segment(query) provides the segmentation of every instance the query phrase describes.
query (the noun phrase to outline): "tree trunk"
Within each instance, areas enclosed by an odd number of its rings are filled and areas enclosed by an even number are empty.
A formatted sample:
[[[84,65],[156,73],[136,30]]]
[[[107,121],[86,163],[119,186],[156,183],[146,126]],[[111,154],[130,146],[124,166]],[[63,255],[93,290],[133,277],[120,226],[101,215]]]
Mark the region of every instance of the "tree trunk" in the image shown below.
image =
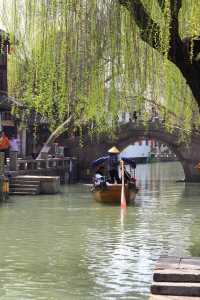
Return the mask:
[[[179,31],[179,12],[182,6],[182,0],[169,0],[170,14],[169,39],[168,60],[174,63],[181,72],[191,90],[195,100],[198,106],[200,112],[200,60],[199,56],[200,52],[200,36],[193,36],[182,38]],[[150,13],[143,4],[143,0],[118,0],[119,4],[120,4],[126,7],[130,13],[133,19],[136,23],[139,29],[141,39],[152,47],[163,55],[162,50],[160,46],[162,43],[161,29],[158,21],[153,19],[152,19]],[[164,13],[165,1],[161,0],[157,0],[162,12]]]
[[[57,137],[66,130],[66,125],[67,127],[72,119],[72,116],[71,116],[66,120],[53,131],[46,142],[45,143],[39,153],[36,159],[40,159],[42,155],[42,153],[48,153],[51,147],[51,146]]]

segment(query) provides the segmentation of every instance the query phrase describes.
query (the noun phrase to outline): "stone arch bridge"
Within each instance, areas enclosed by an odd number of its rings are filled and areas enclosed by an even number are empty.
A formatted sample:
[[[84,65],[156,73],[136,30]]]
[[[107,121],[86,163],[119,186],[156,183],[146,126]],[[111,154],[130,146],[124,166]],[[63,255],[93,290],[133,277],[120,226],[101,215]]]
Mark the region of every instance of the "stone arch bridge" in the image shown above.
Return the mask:
[[[185,176],[185,181],[190,182],[200,182],[200,171],[195,167],[200,160],[200,133],[192,134],[191,141],[187,143],[181,142],[179,138],[181,129],[177,129],[171,133],[167,132],[162,123],[157,120],[156,122],[149,122],[145,127],[142,122],[130,122],[120,125],[114,139],[110,137],[105,137],[91,140],[86,134],[83,138],[83,146],[81,147],[79,138],[71,139],[66,140],[69,151],[69,155],[77,157],[79,162],[79,178],[85,180],[91,178],[91,161],[100,156],[105,155],[110,147],[114,145],[118,147],[120,151],[121,151],[129,145],[141,138],[155,139],[168,145],[171,150],[175,153],[183,168]]]

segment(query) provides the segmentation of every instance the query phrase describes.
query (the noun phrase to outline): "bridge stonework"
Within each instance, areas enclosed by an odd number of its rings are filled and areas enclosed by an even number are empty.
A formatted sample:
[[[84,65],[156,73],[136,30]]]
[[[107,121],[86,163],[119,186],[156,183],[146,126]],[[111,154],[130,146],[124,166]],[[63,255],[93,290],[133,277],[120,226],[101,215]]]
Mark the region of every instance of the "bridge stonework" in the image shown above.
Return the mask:
[[[83,136],[83,145],[81,148],[79,138],[66,140],[70,156],[74,156],[78,158],[79,178],[82,180],[87,180],[91,179],[92,172],[91,167],[91,161],[103,155],[106,155],[109,148],[114,145],[118,147],[120,151],[121,151],[129,145],[142,138],[154,139],[162,142],[168,145],[171,150],[175,153],[183,168],[185,175],[185,182],[200,182],[200,171],[195,167],[200,160],[200,135],[192,135],[190,142],[186,143],[181,142],[179,138],[181,132],[178,129],[172,133],[167,132],[162,123],[158,122],[149,123],[147,127],[140,123],[129,122],[120,126],[116,134],[116,138],[104,137],[92,140],[87,136]]]

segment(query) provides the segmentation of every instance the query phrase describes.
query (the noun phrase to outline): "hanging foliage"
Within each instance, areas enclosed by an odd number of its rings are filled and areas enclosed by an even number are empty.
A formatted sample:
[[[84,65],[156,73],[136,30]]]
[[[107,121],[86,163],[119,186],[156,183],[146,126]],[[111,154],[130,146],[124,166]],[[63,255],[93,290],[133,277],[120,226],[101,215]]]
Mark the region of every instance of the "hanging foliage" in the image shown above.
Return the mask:
[[[9,93],[24,102],[30,110],[34,109],[47,119],[52,130],[69,117],[73,116],[74,126],[82,127],[88,126],[91,133],[101,133],[113,131],[118,123],[118,116],[120,111],[130,111],[143,109],[142,115],[151,114],[151,109],[146,99],[151,99],[154,104],[165,106],[165,110],[160,110],[160,115],[165,118],[167,128],[183,122],[183,127],[189,132],[194,124],[198,127],[200,122],[198,110],[198,104],[182,74],[169,57],[169,53],[171,45],[172,16],[177,11],[171,6],[172,2],[176,3],[180,1],[164,0],[135,0],[130,1],[102,0],[14,0],[8,1],[4,0],[3,11],[2,15],[8,15],[6,22],[6,30],[10,35],[11,43],[15,43],[15,51],[9,55]],[[199,35],[200,29],[199,21],[200,17],[200,0],[183,0],[178,12],[179,30],[181,38],[188,36],[195,38]],[[195,49],[192,42],[190,48],[190,59],[193,61]],[[140,5],[140,12],[146,13],[140,21],[136,5]],[[171,117],[171,112],[176,114],[178,118]],[[133,12],[131,5],[135,5]]]

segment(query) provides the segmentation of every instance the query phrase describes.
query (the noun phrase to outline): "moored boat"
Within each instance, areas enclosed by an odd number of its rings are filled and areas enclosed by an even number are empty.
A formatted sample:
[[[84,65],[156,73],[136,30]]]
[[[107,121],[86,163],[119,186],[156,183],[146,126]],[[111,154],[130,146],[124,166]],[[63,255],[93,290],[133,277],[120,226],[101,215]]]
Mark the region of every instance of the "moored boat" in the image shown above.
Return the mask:
[[[107,204],[120,204],[121,202],[121,193],[122,185],[120,184],[107,184],[104,186],[98,187],[94,187],[92,191],[94,196],[94,199],[99,202]],[[130,183],[125,184],[125,192],[126,200],[127,204],[134,201],[137,193],[138,191],[138,189],[134,183],[128,182]]]

